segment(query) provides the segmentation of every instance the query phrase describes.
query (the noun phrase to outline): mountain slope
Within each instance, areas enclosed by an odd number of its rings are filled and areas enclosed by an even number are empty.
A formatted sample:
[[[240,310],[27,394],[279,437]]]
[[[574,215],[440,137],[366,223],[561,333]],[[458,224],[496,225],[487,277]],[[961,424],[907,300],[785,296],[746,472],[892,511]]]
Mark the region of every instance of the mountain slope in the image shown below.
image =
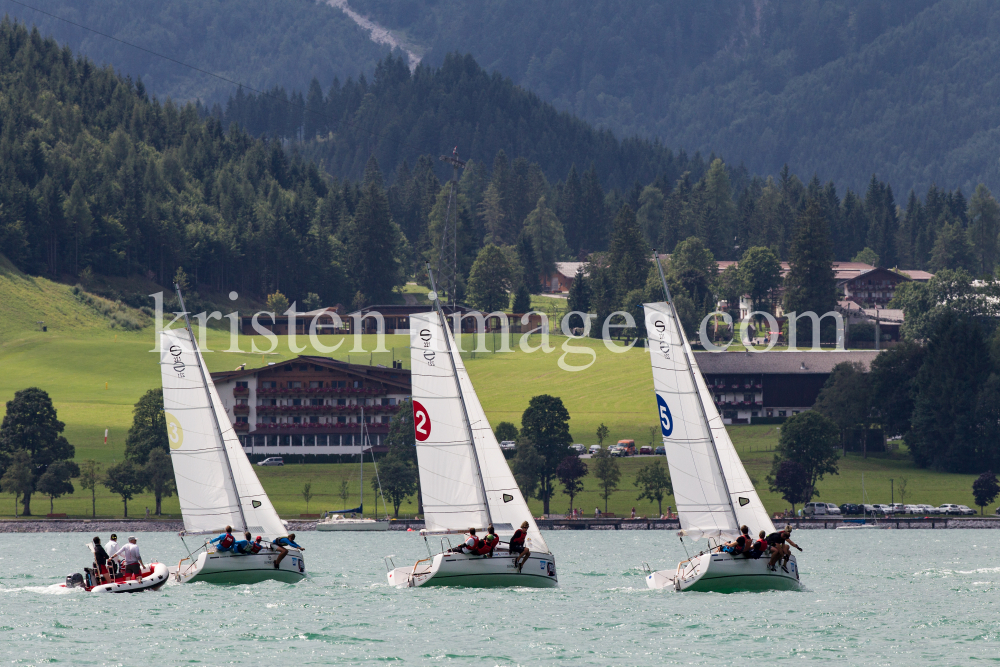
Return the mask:
[[[922,191],[931,183],[970,190],[980,181],[997,190],[1000,180],[995,156],[1000,148],[1000,111],[994,103],[1000,82],[1000,44],[992,38],[1000,21],[1000,5],[982,0],[916,0],[903,3],[880,0],[816,0],[786,3],[777,0],[596,2],[501,0],[485,4],[443,0],[352,0],[353,7],[429,48],[425,62],[436,63],[453,50],[469,52],[489,70],[495,68],[564,110],[619,133],[657,137],[672,147],[724,154],[730,163],[744,162],[752,173],[777,173],[786,161],[797,173],[816,173],[861,190],[873,172],[892,183],[897,192]]]

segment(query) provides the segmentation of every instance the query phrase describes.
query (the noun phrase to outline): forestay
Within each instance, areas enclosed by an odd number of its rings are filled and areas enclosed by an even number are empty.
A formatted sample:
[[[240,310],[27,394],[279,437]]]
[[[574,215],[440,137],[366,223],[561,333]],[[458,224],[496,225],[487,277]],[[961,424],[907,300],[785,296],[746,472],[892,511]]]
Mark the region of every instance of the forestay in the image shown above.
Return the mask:
[[[204,363],[200,353],[193,345],[188,330],[164,330],[161,334],[161,372],[168,437],[180,505],[186,531],[194,534],[220,532],[229,524],[239,531],[246,530],[272,539],[287,532],[263,489],[234,432],[229,417],[210,378],[207,389],[202,373]],[[222,431],[217,427],[212,413],[213,409]]]
[[[450,332],[447,341],[437,313],[431,312],[411,315],[411,377],[414,406],[414,422],[426,527],[430,531],[465,531],[470,527],[485,528],[491,518],[498,534],[509,534],[525,520],[529,523],[528,537],[532,551],[548,551],[491,428]],[[456,376],[461,384],[461,395],[456,384]],[[464,422],[466,412],[471,423]],[[464,394],[465,410],[461,406]]]
[[[644,304],[655,392],[662,434],[683,535],[697,539],[701,537],[736,537],[740,525],[748,525],[753,536],[761,529],[773,533],[774,527],[739,458],[702,376],[672,307],[666,303]]]

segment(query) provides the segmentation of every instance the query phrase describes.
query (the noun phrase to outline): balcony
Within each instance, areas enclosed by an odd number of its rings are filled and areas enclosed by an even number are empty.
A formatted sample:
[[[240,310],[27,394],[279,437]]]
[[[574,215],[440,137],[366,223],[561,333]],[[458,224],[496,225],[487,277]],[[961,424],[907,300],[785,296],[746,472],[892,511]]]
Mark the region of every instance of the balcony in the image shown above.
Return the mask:
[[[257,409],[258,414],[265,415],[310,413],[315,414],[336,414],[348,413],[352,415],[360,415],[363,406],[366,413],[384,413],[398,412],[400,405],[380,406],[382,405],[370,406],[347,405],[343,406],[325,405],[274,406],[268,405],[259,405]]]
[[[234,388],[233,392],[235,396],[249,396],[249,387],[240,387],[238,386]]]
[[[236,404],[233,408],[233,413],[237,415],[248,415],[250,411],[250,406],[245,404]]]
[[[375,395],[383,392],[373,388],[355,388],[351,387],[339,388],[331,388],[327,387],[319,388],[313,388],[303,387],[301,388],[261,388],[256,391],[259,396],[287,396],[310,395],[337,395],[344,396],[367,395]]]
[[[237,422],[233,424],[234,430],[238,432],[248,432],[251,425],[247,422]]]

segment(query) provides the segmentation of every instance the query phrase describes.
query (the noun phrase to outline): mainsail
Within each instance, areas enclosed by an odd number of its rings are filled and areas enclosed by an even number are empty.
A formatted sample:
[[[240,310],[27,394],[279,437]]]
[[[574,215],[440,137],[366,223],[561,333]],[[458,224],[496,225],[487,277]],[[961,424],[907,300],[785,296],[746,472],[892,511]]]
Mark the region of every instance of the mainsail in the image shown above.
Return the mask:
[[[774,527],[748,476],[727,432],[680,325],[675,309],[668,303],[644,304],[655,392],[662,435],[683,535],[697,539],[701,537],[736,537],[741,525],[748,525],[753,536],[760,530],[774,533]]]
[[[246,530],[272,539],[287,532],[263,489],[234,432],[230,421],[189,330],[165,330],[161,334],[161,374],[168,436],[178,495],[186,532],[195,534],[221,532],[228,524],[238,531]]]
[[[417,451],[426,529],[432,532],[463,532],[470,527],[485,528],[491,520],[498,533],[509,533],[524,521],[528,521],[532,551],[548,551],[491,428],[451,334],[442,324],[438,312],[411,314],[411,376]]]

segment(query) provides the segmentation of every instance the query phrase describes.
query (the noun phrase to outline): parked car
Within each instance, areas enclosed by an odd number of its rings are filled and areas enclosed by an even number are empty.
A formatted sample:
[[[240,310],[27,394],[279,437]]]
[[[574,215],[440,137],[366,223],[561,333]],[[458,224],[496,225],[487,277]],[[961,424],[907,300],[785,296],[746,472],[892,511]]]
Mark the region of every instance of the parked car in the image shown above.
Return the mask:
[[[846,503],[839,506],[842,515],[857,515],[862,514],[862,506],[856,504],[850,503]]]
[[[954,515],[960,515],[961,512],[958,505],[954,504],[942,504],[937,508],[939,514]]]
[[[584,453],[585,449],[584,445],[577,443],[578,444],[573,444],[568,447],[579,454]]]
[[[501,441],[499,444],[502,450],[516,450],[516,441],[507,441]]]
[[[904,513],[914,515],[923,513],[920,506],[912,504],[904,505]]]
[[[867,517],[867,515],[884,515],[885,513],[881,505],[864,504],[863,507],[864,513]]]
[[[941,513],[938,508],[925,504],[920,504],[918,506],[923,514],[928,515],[933,515]]]
[[[598,444],[595,444],[590,446],[588,451],[591,455],[595,454],[601,451],[602,447]]]
[[[269,457],[257,463],[258,466],[284,466],[283,457]]]
[[[644,455],[652,455],[653,453],[653,448],[650,446],[641,446],[639,450],[639,454]]]
[[[636,449],[634,440],[626,439],[618,441],[617,445],[624,450],[623,456],[631,456],[636,454]]]
[[[622,447],[616,444],[609,447],[609,452],[610,456],[617,457],[622,457],[627,456],[626,450]]]
[[[665,447],[663,446],[659,446],[655,448],[655,454],[658,455],[665,455]]]
[[[975,515],[975,511],[967,506],[963,505],[958,505],[959,513],[962,515]]]
[[[894,503],[890,506],[894,514],[900,514],[905,512],[905,506],[901,503]]]
[[[881,508],[882,513],[886,515],[890,515],[895,513],[893,506],[888,504],[878,504],[875,506]]]
[[[841,510],[835,505],[831,503],[811,502],[805,505],[803,510],[804,516],[816,516],[839,515],[841,514]]]

